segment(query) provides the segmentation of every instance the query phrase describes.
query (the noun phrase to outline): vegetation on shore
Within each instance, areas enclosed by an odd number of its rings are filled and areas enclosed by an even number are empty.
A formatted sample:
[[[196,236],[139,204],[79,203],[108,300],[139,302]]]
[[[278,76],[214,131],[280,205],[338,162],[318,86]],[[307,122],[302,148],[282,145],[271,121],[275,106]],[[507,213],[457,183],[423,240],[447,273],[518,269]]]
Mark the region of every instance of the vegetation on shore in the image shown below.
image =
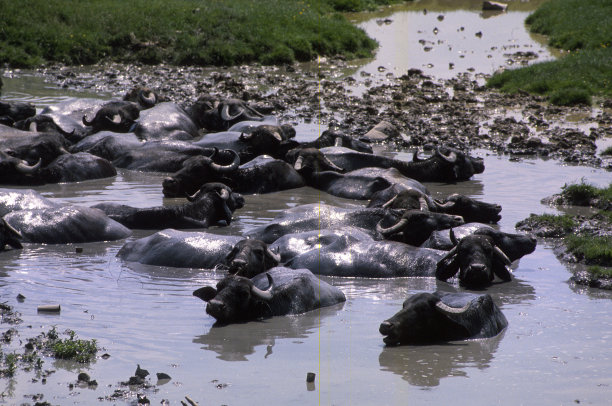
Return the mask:
[[[0,6],[3,16],[0,20],[0,63],[15,67],[32,67],[50,62],[69,64],[93,64],[105,59],[123,62],[140,62],[148,64],[168,63],[179,65],[231,65],[253,62],[265,64],[278,64],[312,60],[317,56],[343,55],[348,58],[370,56],[377,44],[360,29],[353,25],[337,12],[364,10],[388,3],[397,3],[397,0],[313,0],[309,1],[289,0],[133,0],[128,2],[115,0],[0,0]]]
[[[608,0],[552,0],[543,4],[525,20],[531,31],[549,36],[549,45],[568,51],[566,55],[554,61],[535,64],[522,68],[507,70],[490,78],[487,85],[509,93],[515,93],[521,90],[548,96],[551,103],[561,105],[591,104],[594,95],[612,98],[612,25],[609,17],[612,13],[612,3]]]

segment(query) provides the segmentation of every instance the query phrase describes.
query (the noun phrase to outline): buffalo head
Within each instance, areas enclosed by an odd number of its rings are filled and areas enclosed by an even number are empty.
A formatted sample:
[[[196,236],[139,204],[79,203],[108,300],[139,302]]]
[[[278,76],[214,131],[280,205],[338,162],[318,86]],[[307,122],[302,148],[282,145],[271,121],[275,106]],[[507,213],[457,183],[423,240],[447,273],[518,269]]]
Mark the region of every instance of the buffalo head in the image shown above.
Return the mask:
[[[135,120],[139,118],[140,112],[137,104],[127,101],[112,101],[103,105],[96,113],[92,120],[88,120],[86,116],[83,116],[82,121],[84,125],[91,126],[93,132],[108,131],[123,133],[132,131],[135,125]]]
[[[424,211],[428,211],[431,209],[428,202],[428,196],[422,192],[415,189],[407,189],[399,191],[399,193],[382,205],[382,207],[395,209],[406,210],[414,209]]]
[[[266,274],[269,282],[269,286],[266,290],[262,290],[256,287],[250,279],[241,276],[229,275],[217,283],[216,288],[208,286],[200,288],[194,291],[193,295],[208,303],[205,311],[219,322],[224,324],[250,320],[260,317],[266,314],[267,303],[272,299],[273,280],[269,274]]]
[[[404,175],[423,181],[434,181],[453,182],[467,180],[475,174],[484,172],[484,164],[482,158],[475,158],[468,155],[461,151],[445,147],[438,147],[432,156],[426,159],[419,158],[417,152],[415,151],[412,162],[407,162],[404,168],[399,168]]]
[[[240,121],[251,120],[257,121],[262,119],[264,116],[245,102],[239,99],[232,99],[220,100],[208,94],[204,94],[188,109],[188,113],[192,119],[199,127],[204,128],[210,131],[222,131],[226,130],[234,124]]]
[[[273,267],[276,267],[280,261],[280,255],[271,251],[267,244],[260,240],[252,239],[246,239],[238,242],[231,251],[225,258],[225,263],[229,268],[229,272],[236,275],[251,278],[258,274],[262,273]]]
[[[434,231],[454,227],[464,223],[462,216],[449,215],[418,210],[406,210],[396,224],[386,228],[382,227],[382,220],[376,226],[376,231],[386,238],[390,238],[401,232],[403,234],[402,238],[405,243],[415,246],[421,245],[430,235]]]
[[[4,152],[0,151],[0,183],[11,184],[20,184],[22,180],[28,179],[26,183],[31,184],[31,181],[35,179],[35,175],[37,174],[41,166],[41,161],[39,160],[35,165],[29,165],[27,161],[14,157]]]
[[[195,194],[187,196],[187,200],[191,202],[196,201],[206,194],[210,192],[215,192],[223,197],[227,196],[225,199],[228,206],[230,210],[234,211],[243,207],[244,205],[244,197],[239,193],[233,192],[231,188],[223,183],[217,182],[208,182],[200,187],[200,188]]]
[[[303,175],[308,175],[324,171],[330,171],[343,172],[344,170],[333,163],[317,148],[296,148],[291,150],[287,153],[285,158],[288,162],[293,164],[294,169]]]
[[[426,344],[435,342],[455,340],[470,337],[470,333],[465,327],[455,321],[458,316],[467,310],[469,304],[464,308],[457,308],[451,307],[442,302],[440,298],[430,293],[418,293],[405,300],[400,311],[390,318],[382,322],[378,330],[384,336],[383,341],[388,345]]]
[[[446,280],[452,277],[459,271],[459,283],[469,288],[481,288],[490,285],[496,275],[501,279],[505,281],[511,281],[511,275],[509,267],[511,261],[507,256],[495,243],[492,237],[485,235],[479,235],[473,234],[467,236],[457,242],[451,230],[451,239],[456,245],[441,259],[437,262],[436,277],[441,280]]]
[[[23,248],[20,241],[23,238],[20,232],[14,228],[8,223],[4,219],[0,219],[0,250],[3,250],[6,245],[9,245],[14,248],[19,249]]]
[[[218,154],[214,150],[211,156],[205,156],[201,155],[189,158],[183,162],[183,167],[177,172],[170,177],[165,178],[162,183],[164,197],[180,197],[194,194],[204,183],[211,182],[221,182],[230,174],[234,172],[238,169],[240,163],[240,159],[238,154],[232,150],[226,150],[232,157],[231,163],[226,165],[215,162]]]
[[[463,216],[466,222],[497,223],[501,218],[500,213],[502,209],[501,205],[477,201],[463,195],[457,194],[453,194],[442,200],[434,200],[434,206],[431,210]]]
[[[141,110],[147,109],[152,107],[158,103],[167,100],[158,94],[158,93],[147,87],[138,86],[131,89],[124,95],[123,100],[132,102],[137,104]]]

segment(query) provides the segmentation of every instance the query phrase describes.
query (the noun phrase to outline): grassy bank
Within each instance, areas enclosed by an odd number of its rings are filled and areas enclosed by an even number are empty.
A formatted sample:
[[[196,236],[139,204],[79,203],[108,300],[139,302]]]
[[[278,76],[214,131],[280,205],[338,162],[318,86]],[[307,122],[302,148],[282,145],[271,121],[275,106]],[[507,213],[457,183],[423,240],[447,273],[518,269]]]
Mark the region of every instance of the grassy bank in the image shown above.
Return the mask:
[[[129,0],[0,0],[0,64],[16,67],[32,67],[48,62],[59,62],[67,64],[92,64],[104,59],[126,62],[137,61],[150,64],[167,63],[182,65],[232,65],[251,62],[274,64],[311,60],[318,55],[343,55],[349,58],[370,56],[377,43],[351,24],[336,11],[369,9],[395,0],[315,0],[311,1],[281,0]]]
[[[552,0],[544,4],[525,20],[531,31],[549,36],[549,44],[567,51],[566,55],[555,61],[536,64],[527,67],[505,71],[492,77],[488,82],[488,86],[498,88],[505,92],[513,93],[522,90],[538,94],[547,95],[552,103],[560,105],[590,104],[594,95],[612,98],[612,25],[609,20],[612,13],[612,3],[608,0]]]

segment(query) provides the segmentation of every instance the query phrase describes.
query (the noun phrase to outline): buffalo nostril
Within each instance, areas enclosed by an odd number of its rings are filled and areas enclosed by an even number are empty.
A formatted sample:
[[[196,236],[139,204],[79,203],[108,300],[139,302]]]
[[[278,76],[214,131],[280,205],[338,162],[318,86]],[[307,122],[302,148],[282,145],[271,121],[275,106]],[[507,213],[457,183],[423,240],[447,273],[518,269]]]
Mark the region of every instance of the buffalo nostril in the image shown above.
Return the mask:
[[[393,328],[393,324],[392,323],[388,321],[383,321],[385,322],[382,322],[379,328],[379,332],[384,335],[388,335],[392,329]]]

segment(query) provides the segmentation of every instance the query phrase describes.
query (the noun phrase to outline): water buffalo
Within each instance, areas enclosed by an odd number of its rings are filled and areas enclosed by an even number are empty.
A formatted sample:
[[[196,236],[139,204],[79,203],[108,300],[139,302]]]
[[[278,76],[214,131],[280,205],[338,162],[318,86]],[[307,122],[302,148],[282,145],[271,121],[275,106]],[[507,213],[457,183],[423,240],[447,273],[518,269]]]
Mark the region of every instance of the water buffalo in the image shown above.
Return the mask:
[[[364,231],[351,227],[342,228],[324,229],[285,235],[277,240],[271,245],[271,249],[278,249],[285,266],[296,269],[305,268],[316,274],[330,276],[374,278],[413,277],[435,277],[436,263],[447,253],[443,251],[415,247],[400,242],[388,241],[376,241]]]
[[[41,209],[58,207],[62,205],[42,196],[41,194],[31,189],[14,189],[2,188],[0,191],[0,217],[2,217],[8,213],[18,210]]]
[[[39,114],[19,121],[14,124],[15,128],[25,131],[44,133],[53,133],[62,135],[67,140],[71,142],[75,141],[74,136],[75,132],[74,128],[71,132],[66,132],[58,125],[56,123],[52,117],[43,114]]]
[[[134,133],[117,133],[109,131],[100,131],[100,132],[86,136],[69,148],[69,151],[73,153],[80,152],[87,152],[105,159],[112,161],[125,154],[129,153],[134,149],[138,148],[144,144]]]
[[[87,98],[77,98],[68,100],[46,107],[39,113],[51,117],[56,124],[65,132],[73,134],[69,140],[73,143],[90,134],[91,131],[86,128],[82,121],[83,116],[93,117],[100,107],[108,102],[106,100]]]
[[[128,91],[123,97],[123,101],[129,101],[138,104],[139,109],[142,110],[150,108],[159,103],[167,100],[157,92],[147,87],[137,86]]]
[[[461,239],[468,235],[474,234],[491,236],[498,247],[506,254],[512,262],[534,251],[537,244],[537,240],[529,235],[502,232],[488,225],[480,223],[466,223],[468,224],[453,228],[453,234],[457,239]],[[456,245],[451,239],[450,230],[441,230],[433,232],[428,240],[424,242],[421,246],[435,249],[450,250]]]
[[[427,240],[433,231],[438,230],[446,229],[464,224],[464,219],[460,216],[450,215],[442,213],[436,213],[418,210],[405,210],[400,219],[394,225],[387,227],[383,227],[382,219],[376,226],[376,230],[388,240],[401,232],[401,242],[415,246],[420,246],[423,242]]]
[[[92,206],[103,211],[112,219],[131,229],[158,229],[173,228],[177,229],[206,228],[223,222],[224,225],[230,225],[233,210],[229,206],[235,207],[243,202],[242,196],[233,193],[224,185],[217,183],[218,187],[210,186],[205,187],[189,198],[189,202],[181,205],[167,207],[161,206],[146,208],[138,208],[112,203],[104,203]]]
[[[23,237],[19,231],[14,228],[3,219],[0,218],[0,251],[4,250],[5,246],[8,245],[16,249],[20,249],[23,248],[20,241]]]
[[[188,108],[188,113],[196,124],[201,128],[211,131],[223,131],[227,130],[234,124],[240,121],[250,120],[255,121],[260,121],[264,119],[264,115],[248,105],[246,102],[238,99],[230,99],[220,100],[210,95],[206,94],[199,97],[195,103]]]
[[[165,266],[181,268],[196,268],[211,269],[222,263],[234,246],[244,238],[236,236],[225,236],[201,232],[188,232],[171,229],[165,229],[147,237],[128,242],[117,252],[117,257],[129,262],[136,262],[149,265]]]
[[[374,194],[371,198],[367,207],[390,207],[398,209],[419,209],[462,216],[466,222],[497,223],[501,218],[500,213],[502,209],[500,205],[482,202],[460,194],[454,194],[442,199],[433,199],[430,195],[421,192],[417,190],[394,186],[380,191]]]
[[[95,133],[101,131],[111,131],[120,133],[124,133],[133,131],[136,125],[135,121],[139,118],[140,112],[138,105],[129,101],[120,101],[116,100],[105,103],[97,110],[93,119],[89,120],[86,115],[83,114],[82,121],[85,126],[91,127],[91,133]]]
[[[4,216],[4,220],[21,233],[24,242],[52,244],[60,244],[117,240],[125,238],[131,235],[131,231],[122,225],[109,218],[100,210],[93,208],[67,205],[49,208],[21,210],[12,211]]]
[[[134,130],[135,134],[142,140],[183,140],[190,141],[194,138],[199,136],[198,127],[184,109],[172,102],[162,102],[149,109],[140,112],[140,117]]]
[[[43,167],[48,165],[61,155],[70,153],[66,149],[70,144],[60,133],[28,133],[21,137],[0,139],[0,147],[5,152],[12,156],[26,161],[32,165],[40,161]]]
[[[205,286],[194,291],[193,295],[207,302],[206,312],[216,319],[218,323],[225,324],[254,320],[268,317],[304,313],[322,307],[329,306],[346,301],[345,296],[341,290],[315,277],[310,271],[303,269],[299,270],[277,267],[270,270],[264,274],[260,274],[251,279],[243,277],[231,275],[218,282],[216,288]]]
[[[400,345],[420,345],[460,340],[495,337],[508,325],[507,320],[488,294],[479,295],[464,293],[451,293],[435,292],[433,293],[418,293],[409,297],[403,302],[402,309],[390,318],[382,322],[378,331],[384,336],[383,340],[387,346]]]
[[[170,177],[164,179],[162,183],[164,195],[168,197],[182,196],[186,193],[191,194],[204,183],[214,181],[219,181],[230,185],[235,191],[245,194],[254,194],[265,193],[296,188],[304,186],[304,182],[301,176],[286,162],[266,156],[260,156],[240,166],[238,154],[230,150],[233,158],[230,164],[222,165],[215,162],[210,158],[200,156],[191,158],[185,161],[182,169],[175,173]]]
[[[482,288],[490,285],[496,275],[504,281],[511,281],[511,272],[509,266],[512,262],[507,256],[495,243],[492,237],[485,235],[479,235],[475,234],[469,235],[457,242],[451,230],[451,237],[456,243],[456,246],[443,257],[437,264],[436,277],[441,280],[446,280],[452,277],[459,271],[458,279],[461,285],[471,288]]]
[[[343,147],[357,151],[367,153],[372,153],[373,151],[370,145],[365,142],[349,136],[336,130],[328,129],[323,132],[320,137],[312,141],[300,144],[300,148],[314,148],[318,149],[332,146]]]
[[[363,153],[340,147],[330,147],[321,149],[328,159],[339,167],[343,168],[347,171],[369,167],[396,168],[403,175],[421,182],[453,182],[467,180],[473,175],[484,172],[484,164],[481,158],[474,158],[460,151],[444,147],[437,148],[432,156],[426,159],[418,159],[416,151],[411,162],[390,158],[380,155]]]
[[[0,101],[0,118],[6,118],[8,123],[11,125],[15,122],[26,119],[35,115],[36,115],[36,110],[35,106],[30,103],[23,102],[5,101]]]
[[[278,265],[280,261],[280,255],[273,252],[268,248],[267,244],[262,241],[254,239],[245,239],[240,241],[235,245],[230,253],[225,258],[224,263],[228,268],[229,273],[248,278],[252,277]]]
[[[29,165],[28,162],[11,156],[0,150],[0,184],[11,184],[15,185],[34,184],[40,184],[34,176],[40,168],[40,161],[34,165]]]
[[[98,179],[111,177],[117,174],[115,167],[108,161],[102,158],[84,152],[80,152],[75,154],[67,154],[61,155],[48,165],[40,169],[40,175],[37,180],[47,183],[74,182],[78,182],[86,180]]]
[[[256,238],[270,244],[287,234],[331,228],[354,227],[358,228],[372,236],[380,239],[381,237],[376,231],[376,226],[383,218],[386,223],[395,224],[401,216],[401,212],[393,210],[378,208],[342,208],[320,203],[313,203],[299,206],[286,210],[269,224],[257,227],[244,234],[250,238]]]

